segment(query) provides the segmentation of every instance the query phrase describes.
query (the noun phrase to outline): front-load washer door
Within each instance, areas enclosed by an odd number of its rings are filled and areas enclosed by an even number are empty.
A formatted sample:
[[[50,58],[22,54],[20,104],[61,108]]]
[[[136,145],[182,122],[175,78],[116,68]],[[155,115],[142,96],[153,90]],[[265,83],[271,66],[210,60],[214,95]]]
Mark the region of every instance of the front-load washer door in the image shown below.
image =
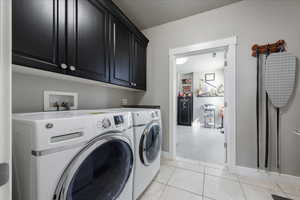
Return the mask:
[[[122,136],[108,135],[104,137],[97,138],[90,142],[73,160],[65,171],[61,179],[53,199],[62,200],[116,200],[125,187],[133,169],[133,151],[129,140]]]
[[[141,138],[139,147],[140,159],[144,165],[148,166],[149,165],[155,161],[159,155],[161,150],[161,137],[162,139],[161,132],[161,127],[159,122],[154,121],[147,126],[144,131]]]

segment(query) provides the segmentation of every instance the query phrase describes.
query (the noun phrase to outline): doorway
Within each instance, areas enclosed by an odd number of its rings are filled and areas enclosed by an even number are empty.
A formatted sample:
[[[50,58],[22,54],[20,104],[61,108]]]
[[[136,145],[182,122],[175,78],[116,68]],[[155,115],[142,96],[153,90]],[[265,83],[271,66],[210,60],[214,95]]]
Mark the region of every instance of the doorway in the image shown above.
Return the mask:
[[[223,49],[219,49],[215,51],[185,56],[176,58],[177,88],[177,105],[176,154],[180,157],[200,161],[219,164],[224,164],[226,161],[226,154],[224,128],[224,95],[225,91],[224,78],[224,68],[226,64],[227,55],[227,51]]]
[[[237,37],[230,38],[183,47],[170,50],[170,95],[170,121],[169,125],[170,133],[169,141],[170,145],[170,155],[172,159],[180,157],[212,163],[225,164],[230,166],[234,166],[236,162],[236,150],[235,146],[236,142],[235,130],[236,122],[235,116],[236,80],[235,70],[236,66],[236,51]]]

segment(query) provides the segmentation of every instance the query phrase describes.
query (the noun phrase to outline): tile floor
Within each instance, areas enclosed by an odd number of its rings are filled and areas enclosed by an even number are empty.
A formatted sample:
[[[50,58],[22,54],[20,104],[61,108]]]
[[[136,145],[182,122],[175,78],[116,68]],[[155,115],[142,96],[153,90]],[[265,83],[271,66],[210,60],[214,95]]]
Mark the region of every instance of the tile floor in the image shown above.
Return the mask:
[[[174,161],[166,159],[162,159],[160,171],[152,183],[141,197],[140,200],[272,200],[271,194],[275,194],[287,198],[291,198],[295,200],[300,200],[300,178],[279,175],[269,174],[252,170],[233,170],[236,172],[233,172],[226,167],[221,165],[211,164],[179,158],[178,160]]]
[[[206,162],[213,163],[217,163],[221,164],[224,163],[225,159],[224,138],[224,134],[220,134],[220,130],[200,127],[200,124],[194,123],[192,127],[186,126],[177,126],[177,144],[176,150],[177,148],[177,155],[180,157]]]

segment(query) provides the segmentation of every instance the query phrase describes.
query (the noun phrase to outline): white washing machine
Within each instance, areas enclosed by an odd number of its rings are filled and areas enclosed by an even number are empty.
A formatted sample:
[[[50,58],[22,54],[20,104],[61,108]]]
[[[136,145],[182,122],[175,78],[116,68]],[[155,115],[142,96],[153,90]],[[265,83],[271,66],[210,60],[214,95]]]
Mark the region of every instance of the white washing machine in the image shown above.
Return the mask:
[[[135,162],[134,191],[133,195],[134,199],[138,199],[141,195],[151,183],[159,171],[160,167],[160,162],[162,139],[162,134],[161,113],[159,109],[151,109],[129,108],[120,108],[119,111],[127,111],[132,113],[134,131],[135,147],[135,153],[136,157]],[[111,110],[116,110],[115,108]]]
[[[102,113],[95,111],[69,111],[67,112],[35,113],[36,114],[17,114],[13,116],[13,142],[14,200],[128,200],[132,200],[133,187],[134,149],[134,140],[132,126],[132,118],[130,113],[123,112],[115,113]]]

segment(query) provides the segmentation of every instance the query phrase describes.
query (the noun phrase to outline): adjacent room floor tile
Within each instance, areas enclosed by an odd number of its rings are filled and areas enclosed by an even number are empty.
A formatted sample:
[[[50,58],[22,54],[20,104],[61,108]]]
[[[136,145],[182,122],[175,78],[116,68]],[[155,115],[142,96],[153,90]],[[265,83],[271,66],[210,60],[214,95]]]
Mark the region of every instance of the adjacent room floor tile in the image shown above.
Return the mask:
[[[177,126],[177,146],[176,150],[178,156],[191,159],[196,160],[207,162],[223,164],[225,160],[224,138],[224,134],[220,133],[220,130],[216,129],[204,128],[203,129],[199,123],[195,122],[192,127],[186,126]]]
[[[168,183],[168,185],[176,187],[182,189],[192,192],[196,194],[202,195],[203,191],[203,180],[204,176],[203,174],[185,170],[181,169],[176,169]]]
[[[138,199],[141,200],[159,200],[162,194],[166,187],[166,185],[160,183],[154,182],[152,182],[152,183],[148,188],[144,194]]]
[[[244,195],[242,191],[241,184],[240,186],[239,182],[226,179],[218,177],[206,175],[205,178],[204,192],[204,196],[205,196],[218,200],[245,200]]]
[[[202,196],[199,196],[189,192],[176,188],[168,186],[165,190],[160,200],[202,200]]]
[[[158,182],[165,184],[167,184],[167,183],[171,177],[171,176],[174,172],[175,171],[175,167],[165,165],[161,165],[160,171],[156,177],[155,180]]]
[[[264,188],[251,185],[243,184],[242,185],[242,186],[244,190],[247,200],[273,200],[272,195],[273,194],[284,197],[288,197],[283,194],[283,193],[279,191],[275,191],[269,190]]]

